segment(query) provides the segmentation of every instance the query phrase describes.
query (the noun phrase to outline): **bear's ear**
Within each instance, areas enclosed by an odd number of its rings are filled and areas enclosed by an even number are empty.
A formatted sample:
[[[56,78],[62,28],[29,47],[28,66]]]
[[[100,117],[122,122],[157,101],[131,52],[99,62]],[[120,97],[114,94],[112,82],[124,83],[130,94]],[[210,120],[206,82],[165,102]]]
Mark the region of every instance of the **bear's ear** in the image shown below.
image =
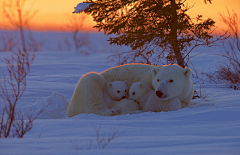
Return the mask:
[[[160,68],[155,67],[153,68],[152,69],[152,77],[155,77],[158,72],[160,69]]]
[[[184,75],[188,78],[190,78],[192,73],[191,74],[191,69],[189,68],[185,68],[184,70],[183,68]]]
[[[110,81],[108,84],[109,89],[110,88],[112,87],[112,83]]]
[[[143,88],[143,84],[141,82],[140,84],[140,88]]]
[[[124,81],[125,84],[128,85],[128,81]]]

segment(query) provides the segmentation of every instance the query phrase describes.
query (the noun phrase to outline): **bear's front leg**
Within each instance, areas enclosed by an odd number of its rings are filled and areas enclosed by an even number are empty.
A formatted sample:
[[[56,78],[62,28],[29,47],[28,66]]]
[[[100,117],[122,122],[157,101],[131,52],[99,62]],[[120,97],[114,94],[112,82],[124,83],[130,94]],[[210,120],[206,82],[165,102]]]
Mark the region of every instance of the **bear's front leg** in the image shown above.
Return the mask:
[[[103,114],[106,116],[112,116],[121,114],[121,111],[118,109],[114,109],[116,108],[112,109],[106,109],[105,113]]]
[[[167,111],[165,112],[169,111],[173,111],[178,110],[182,108],[182,105],[180,99],[177,97],[173,98],[168,100],[162,101],[161,105],[162,103],[162,111]]]

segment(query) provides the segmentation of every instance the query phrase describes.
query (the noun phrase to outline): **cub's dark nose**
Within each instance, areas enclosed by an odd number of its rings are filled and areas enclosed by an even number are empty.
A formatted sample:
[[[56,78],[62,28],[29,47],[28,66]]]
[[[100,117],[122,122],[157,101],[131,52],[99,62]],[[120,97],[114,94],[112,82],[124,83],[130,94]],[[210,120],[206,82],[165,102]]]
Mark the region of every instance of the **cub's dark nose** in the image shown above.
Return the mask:
[[[125,99],[126,97],[127,96],[122,96],[122,99]]]
[[[156,91],[156,95],[160,98],[162,97],[163,93],[160,91]]]

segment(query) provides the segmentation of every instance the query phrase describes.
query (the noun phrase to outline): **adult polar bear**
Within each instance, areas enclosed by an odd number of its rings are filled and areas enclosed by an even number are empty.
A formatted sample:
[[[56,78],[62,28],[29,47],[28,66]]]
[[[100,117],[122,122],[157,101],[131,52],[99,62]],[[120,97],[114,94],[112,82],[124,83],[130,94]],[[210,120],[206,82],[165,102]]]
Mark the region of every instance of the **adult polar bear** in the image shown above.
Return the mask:
[[[157,74],[156,73],[156,69],[161,70],[162,67],[153,66],[144,64],[126,64],[128,65],[123,65],[111,68],[100,73],[92,72],[88,73],[81,77],[75,89],[70,103],[67,111],[68,117],[72,117],[81,113],[94,113],[100,115],[110,116],[113,115],[118,114],[118,109],[111,109],[107,108],[104,104],[102,92],[103,88],[105,87],[107,82],[120,81],[128,81],[128,88],[135,82],[143,82],[147,84],[152,87],[153,80]],[[182,104],[188,105],[189,104],[193,94],[193,89],[184,91],[185,95],[179,94],[179,98]],[[180,69],[185,70],[180,67]],[[188,89],[190,87],[185,87]],[[185,74],[183,71],[183,75]]]

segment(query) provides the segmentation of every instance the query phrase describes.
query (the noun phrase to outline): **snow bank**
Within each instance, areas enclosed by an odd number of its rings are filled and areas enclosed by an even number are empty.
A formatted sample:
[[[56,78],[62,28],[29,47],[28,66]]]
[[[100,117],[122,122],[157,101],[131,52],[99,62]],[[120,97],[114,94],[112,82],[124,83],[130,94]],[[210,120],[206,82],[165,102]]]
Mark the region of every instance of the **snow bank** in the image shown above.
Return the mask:
[[[38,100],[34,106],[30,107],[37,115],[40,111],[42,111],[38,117],[37,119],[59,119],[66,118],[66,112],[68,104],[69,104],[65,97],[57,92],[53,92],[52,95],[45,99]]]
[[[75,11],[73,12],[78,13],[79,13],[83,11],[88,8],[90,4],[93,4],[91,3],[79,3],[76,7]]]

